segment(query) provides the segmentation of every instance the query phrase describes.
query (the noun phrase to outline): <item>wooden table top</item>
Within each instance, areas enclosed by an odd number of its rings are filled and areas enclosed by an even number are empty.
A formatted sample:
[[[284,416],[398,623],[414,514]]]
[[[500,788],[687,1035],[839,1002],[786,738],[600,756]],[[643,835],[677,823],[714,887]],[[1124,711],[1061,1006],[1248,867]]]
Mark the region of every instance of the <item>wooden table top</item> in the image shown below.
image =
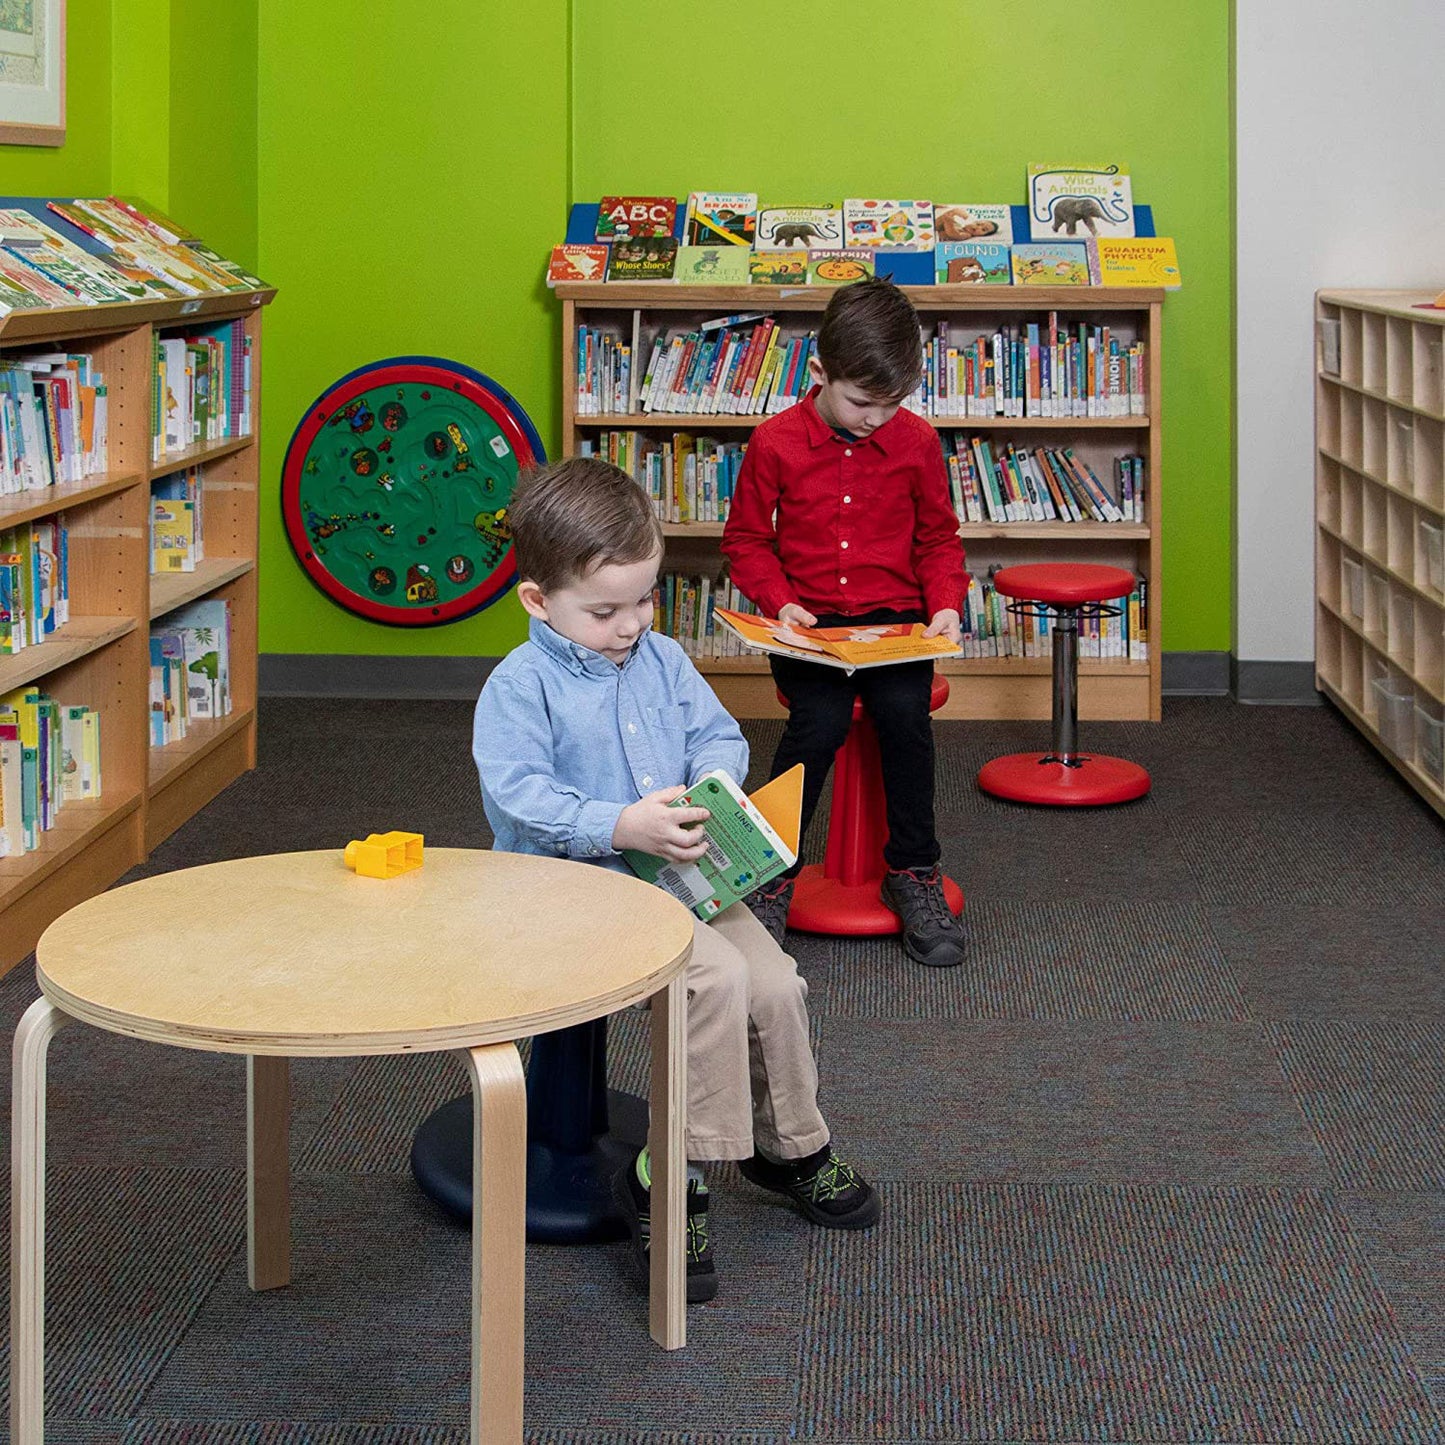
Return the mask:
[[[522,1038],[610,1013],[655,993],[680,971],[691,953],[692,916],[677,900],[637,879],[575,862],[479,850],[427,848],[423,868],[386,881],[356,876],[346,866],[338,849],[271,855],[165,873],[98,895],[66,913],[46,930],[37,947],[37,975],[42,990],[62,1011],[101,1028],[163,1043],[212,1051],[293,1056],[377,1054],[450,1049]]]

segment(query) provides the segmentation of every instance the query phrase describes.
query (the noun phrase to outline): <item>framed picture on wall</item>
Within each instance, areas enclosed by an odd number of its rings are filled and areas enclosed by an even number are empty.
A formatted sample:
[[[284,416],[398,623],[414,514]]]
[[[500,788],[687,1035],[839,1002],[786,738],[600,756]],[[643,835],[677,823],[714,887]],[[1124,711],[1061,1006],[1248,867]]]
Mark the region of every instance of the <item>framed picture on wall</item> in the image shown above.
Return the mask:
[[[0,0],[0,143],[53,146],[62,145],[65,135],[66,0]]]

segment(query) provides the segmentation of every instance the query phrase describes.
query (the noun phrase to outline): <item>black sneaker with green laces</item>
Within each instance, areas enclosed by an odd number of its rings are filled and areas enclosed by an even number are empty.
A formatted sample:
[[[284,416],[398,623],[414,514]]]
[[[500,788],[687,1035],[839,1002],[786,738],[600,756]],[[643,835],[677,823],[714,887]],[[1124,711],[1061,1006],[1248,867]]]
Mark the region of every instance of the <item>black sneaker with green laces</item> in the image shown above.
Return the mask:
[[[880,895],[884,904],[901,917],[905,950],[916,962],[933,967],[954,967],[964,959],[964,933],[961,925],[950,909],[944,891],[941,870],[937,865],[930,869],[889,870],[882,881]]]
[[[880,1212],[880,1201],[876,1192],[853,1167],[839,1158],[829,1144],[815,1153],[799,1160],[776,1162],[758,1153],[739,1163],[740,1172],[755,1185],[788,1198],[808,1220],[823,1227],[839,1229],[865,1229],[877,1222]]]
[[[708,1208],[709,1194],[706,1184],[696,1178],[689,1178],[686,1199],[686,1278],[688,1303],[699,1303],[713,1299],[717,1292],[717,1276],[710,1243]],[[639,1177],[637,1156],[612,1177],[612,1194],[627,1225],[645,1290],[649,1280],[650,1221],[650,1189]]]

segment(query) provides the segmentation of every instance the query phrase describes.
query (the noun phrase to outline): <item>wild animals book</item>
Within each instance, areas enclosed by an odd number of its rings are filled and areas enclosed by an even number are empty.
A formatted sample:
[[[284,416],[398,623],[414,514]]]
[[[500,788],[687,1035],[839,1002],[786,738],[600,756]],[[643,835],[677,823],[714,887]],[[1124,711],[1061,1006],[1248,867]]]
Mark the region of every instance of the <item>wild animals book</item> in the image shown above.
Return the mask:
[[[1107,286],[1163,287],[1167,289],[1179,289],[1182,283],[1174,242],[1171,238],[1130,238],[1102,236],[1090,244],[1097,250],[1100,284]]]
[[[865,279],[875,274],[875,253],[867,248],[846,248],[831,250],[813,250],[808,253],[808,280],[810,284],[829,286],[848,285]]]
[[[601,281],[605,279],[610,248],[604,243],[589,244],[562,244],[553,247],[548,265],[547,284],[552,287],[562,282],[587,281]]]
[[[678,897],[703,921],[709,920],[791,866],[798,856],[801,815],[803,768],[801,763],[749,796],[726,774],[718,770],[705,775],[670,806],[707,808],[711,816],[701,826],[707,835],[708,851],[693,864],[676,864],[637,850],[624,850],[623,858],[638,876]]]
[[[681,285],[747,285],[750,281],[750,250],[736,245],[684,245],[678,249],[674,279]]]
[[[1017,243],[1010,250],[1014,285],[1087,286],[1091,282],[1086,249],[1083,241],[1043,243]]]
[[[751,283],[756,284],[802,286],[809,282],[809,253],[805,251],[779,250],[760,250],[749,253],[749,268]]]
[[[676,199],[668,197],[626,197],[606,196],[600,201],[595,237],[599,243],[647,237],[669,237],[673,235],[677,208]]]
[[[630,240],[620,240],[612,244],[606,278],[608,282],[625,281],[661,282],[673,280],[678,246],[676,239],[669,235],[659,235]]]
[[[752,247],[755,237],[759,199],[755,193],[691,192],[686,203],[683,243],[688,246],[705,246],[728,245],[740,247]]]
[[[1035,242],[1057,236],[1081,238],[1079,227],[1089,236],[1133,236],[1135,231],[1130,175],[1117,164],[1077,166],[1038,164],[1029,166],[1028,179],[1030,234]]]
[[[979,241],[941,242],[934,249],[936,280],[938,284],[977,284],[1012,285],[1009,245]]]
[[[943,636],[924,638],[925,624],[861,624],[852,627],[810,628],[788,625],[771,618],[719,608],[714,615],[750,649],[842,669],[849,673],[859,669],[934,658],[962,656],[961,650]]]
[[[926,200],[895,200],[847,199],[843,204],[844,246],[849,247],[864,247],[896,252],[930,252],[935,243],[934,203]]]
[[[755,244],[758,250],[795,248],[803,250],[842,246],[843,220],[841,209],[830,206],[769,206],[759,212]]]
[[[989,241],[1007,245],[1013,242],[1012,209],[1008,204],[935,203],[934,218],[935,246],[950,242]]]

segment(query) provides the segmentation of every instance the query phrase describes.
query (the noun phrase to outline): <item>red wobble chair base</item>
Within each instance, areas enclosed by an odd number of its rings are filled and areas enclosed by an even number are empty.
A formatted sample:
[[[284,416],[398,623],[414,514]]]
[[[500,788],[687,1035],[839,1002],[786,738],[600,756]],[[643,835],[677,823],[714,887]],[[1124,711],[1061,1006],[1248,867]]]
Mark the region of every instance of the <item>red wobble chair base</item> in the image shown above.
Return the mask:
[[[798,931],[837,936],[875,936],[901,933],[901,919],[880,900],[880,887],[887,868],[882,851],[888,835],[877,735],[860,700],[855,700],[851,728],[833,763],[833,794],[824,864],[806,866],[798,877],[789,913],[788,926]],[[948,679],[934,674],[929,711],[937,711],[949,697]],[[947,903],[956,916],[963,911],[963,893],[953,879],[943,878]],[[779,692],[780,701],[786,706],[788,700]]]
[[[1148,793],[1151,785],[1150,775],[1139,765],[1116,757],[1093,754],[1081,755],[1070,766],[1045,753],[1018,753],[993,759],[980,770],[977,780],[984,792],[1013,801],[1050,806],[1101,806],[1134,800]]]

